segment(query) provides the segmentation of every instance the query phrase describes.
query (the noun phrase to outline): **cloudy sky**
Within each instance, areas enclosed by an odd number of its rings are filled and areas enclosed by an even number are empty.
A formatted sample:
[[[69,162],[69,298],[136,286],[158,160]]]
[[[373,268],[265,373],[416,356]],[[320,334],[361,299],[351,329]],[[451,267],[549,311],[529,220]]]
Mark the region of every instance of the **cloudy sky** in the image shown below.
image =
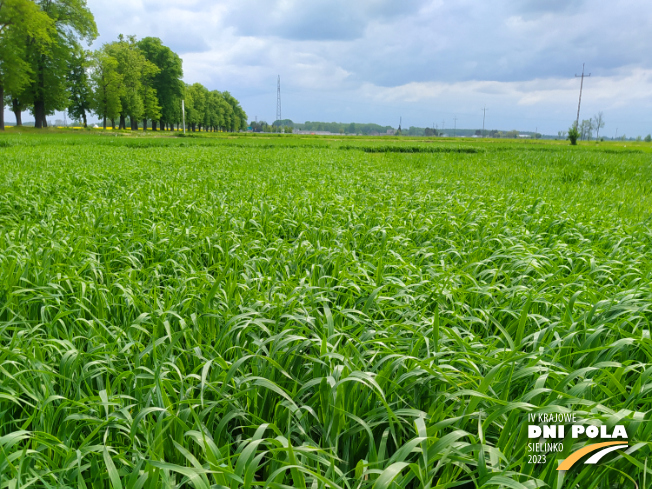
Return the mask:
[[[158,37],[183,57],[185,81],[202,83],[210,89],[229,90],[240,100],[250,119],[275,120],[277,75],[281,75],[283,116],[298,122],[308,121],[374,122],[396,126],[401,116],[404,126],[454,126],[468,128],[482,127],[482,108],[486,106],[486,128],[532,130],[552,134],[568,128],[576,115],[580,81],[573,76],[582,72],[582,63],[593,76],[585,80],[581,119],[604,111],[604,135],[644,135],[652,131],[652,3],[636,0],[293,0],[87,0],[102,34],[94,46],[116,39],[119,33]]]

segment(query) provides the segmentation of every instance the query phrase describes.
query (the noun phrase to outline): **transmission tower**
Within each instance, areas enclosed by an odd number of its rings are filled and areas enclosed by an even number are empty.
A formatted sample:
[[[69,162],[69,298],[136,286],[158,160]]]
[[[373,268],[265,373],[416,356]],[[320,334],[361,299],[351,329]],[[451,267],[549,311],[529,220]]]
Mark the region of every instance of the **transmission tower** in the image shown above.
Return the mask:
[[[282,119],[281,106],[281,92],[280,75],[278,76],[277,89],[277,101],[276,116],[276,120],[279,121]]]
[[[581,101],[583,85],[583,81],[585,77],[590,77],[591,75],[592,74],[585,75],[584,70],[585,65],[583,62],[583,67],[582,74],[580,75],[575,75],[575,77],[580,77],[581,79],[580,95],[579,96],[578,109],[576,122],[576,126],[577,128],[579,124],[579,120]]]

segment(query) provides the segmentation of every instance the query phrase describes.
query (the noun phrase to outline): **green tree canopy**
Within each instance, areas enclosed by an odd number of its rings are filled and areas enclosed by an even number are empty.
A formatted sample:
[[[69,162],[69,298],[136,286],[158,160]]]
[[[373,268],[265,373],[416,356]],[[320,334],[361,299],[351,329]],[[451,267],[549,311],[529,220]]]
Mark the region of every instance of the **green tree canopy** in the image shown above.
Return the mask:
[[[27,40],[27,54],[33,75],[28,90],[29,99],[32,104],[36,127],[42,127],[46,125],[46,115],[51,114],[56,110],[62,110],[66,108],[69,102],[67,76],[69,59],[76,50],[80,41],[90,42],[97,37],[97,28],[92,14],[88,8],[85,0],[35,0],[35,4],[50,18],[54,25],[54,29],[50,42],[44,42],[42,38],[35,37],[30,35]]]
[[[91,106],[93,111],[103,119],[103,127],[106,128],[106,123],[107,119],[116,119],[122,110],[121,100],[123,92],[123,77],[118,71],[118,60],[102,49],[93,54],[91,66],[91,85],[92,89]]]
[[[147,37],[138,41],[137,45],[147,60],[155,65],[159,71],[152,77],[151,86],[156,92],[160,106],[160,118],[163,123],[180,123],[180,108],[185,86],[182,80],[183,74],[181,58],[168,47],[164,46],[159,38]],[[149,118],[156,120],[153,116]]]
[[[146,113],[145,106],[145,100],[148,96],[153,97],[156,93],[148,91],[152,78],[160,71],[155,65],[147,60],[142,52],[137,46],[134,36],[125,39],[121,34],[118,41],[103,46],[106,53],[117,60],[117,71],[121,75],[122,87],[120,93],[121,99],[120,128],[124,129],[127,116],[132,120],[132,128],[134,128],[134,122],[144,118]],[[159,106],[155,102],[154,106]]]
[[[227,125],[228,129],[233,132],[246,129],[247,125],[247,115],[240,105],[238,101],[227,91],[222,93],[224,98],[231,108],[233,113],[232,118],[229,125]]]
[[[79,46],[76,46],[68,61],[68,70],[67,77],[69,102],[68,113],[73,120],[81,120],[84,127],[87,127],[87,112],[91,110],[92,106],[92,93],[89,85],[88,72],[90,61],[90,53]]]
[[[44,49],[51,44],[54,25],[53,21],[46,14],[42,12],[34,2],[29,0],[0,0],[0,100],[3,106],[0,112],[0,130],[4,130],[4,115],[5,93],[10,94],[12,100],[19,104],[18,97],[30,82],[30,76],[33,72],[27,57],[26,43],[29,38],[40,47]]]

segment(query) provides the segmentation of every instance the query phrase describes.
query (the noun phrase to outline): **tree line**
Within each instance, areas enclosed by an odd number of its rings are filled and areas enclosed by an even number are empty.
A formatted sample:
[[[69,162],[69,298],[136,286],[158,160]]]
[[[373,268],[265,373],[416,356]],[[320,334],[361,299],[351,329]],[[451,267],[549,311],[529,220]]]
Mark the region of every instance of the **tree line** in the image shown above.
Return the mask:
[[[183,72],[181,58],[157,38],[149,37],[138,40],[133,36],[119,36],[117,41],[105,44],[94,52],[83,48],[83,42],[90,44],[98,35],[94,19],[84,0],[0,0],[0,100],[14,112],[17,125],[22,125],[22,112],[29,110],[34,117],[36,128],[47,127],[47,116],[66,109],[69,116],[87,126],[89,113],[95,113],[102,121],[103,127],[139,129],[169,130],[179,126],[183,119],[181,101],[185,100],[185,119],[190,130],[217,130],[236,131],[247,128],[247,116],[237,100],[229,92],[211,91],[199,83],[189,85],[182,82]],[[4,130],[4,108],[0,113],[0,129]]]
[[[605,124],[603,112],[598,112],[595,116],[589,119],[582,120],[578,128],[580,139],[585,140],[591,140],[592,134],[595,130],[595,138],[599,140],[600,129],[604,128]]]
[[[389,126],[381,126],[377,124],[369,123],[365,124],[355,123],[323,122],[315,122],[307,121],[304,123],[296,123],[289,119],[277,120],[271,124],[264,121],[256,122],[251,122],[250,126],[253,132],[291,132],[294,130],[327,132],[345,134],[363,134],[368,135],[376,133],[387,134],[387,130],[394,130]]]

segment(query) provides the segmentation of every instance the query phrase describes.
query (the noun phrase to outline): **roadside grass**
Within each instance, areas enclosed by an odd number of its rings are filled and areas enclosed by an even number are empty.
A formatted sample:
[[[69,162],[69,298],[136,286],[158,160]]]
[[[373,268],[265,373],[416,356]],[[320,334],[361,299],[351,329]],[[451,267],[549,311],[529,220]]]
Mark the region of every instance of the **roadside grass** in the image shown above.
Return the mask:
[[[128,138],[111,135],[11,135],[0,137],[0,488],[38,487],[351,488],[594,488],[649,487],[652,395],[652,230],[652,159],[647,151],[610,145],[572,148],[538,144],[445,142],[433,147],[468,147],[478,151],[421,150],[432,143],[314,138]],[[598,466],[580,465],[564,474],[556,471],[558,463],[585,442],[565,438],[563,451],[542,464],[528,464],[527,413],[572,413],[582,419],[627,427],[631,449]]]

